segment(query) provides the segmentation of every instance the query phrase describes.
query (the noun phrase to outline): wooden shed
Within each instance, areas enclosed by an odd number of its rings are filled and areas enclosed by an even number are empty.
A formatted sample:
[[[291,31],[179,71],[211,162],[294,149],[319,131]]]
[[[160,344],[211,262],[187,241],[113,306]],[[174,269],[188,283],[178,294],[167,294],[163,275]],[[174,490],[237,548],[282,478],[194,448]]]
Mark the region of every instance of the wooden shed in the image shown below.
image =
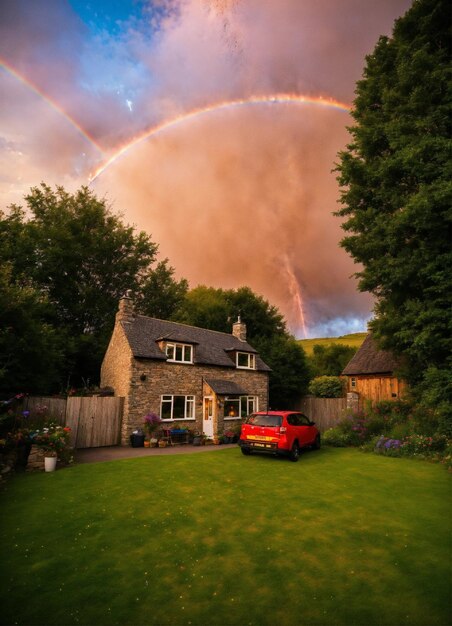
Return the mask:
[[[371,334],[369,334],[341,374],[347,377],[347,389],[348,395],[353,396],[360,402],[364,400],[369,400],[376,402],[383,400],[396,400],[401,398],[406,389],[406,382],[397,377],[395,373],[400,364],[391,352],[379,349]]]

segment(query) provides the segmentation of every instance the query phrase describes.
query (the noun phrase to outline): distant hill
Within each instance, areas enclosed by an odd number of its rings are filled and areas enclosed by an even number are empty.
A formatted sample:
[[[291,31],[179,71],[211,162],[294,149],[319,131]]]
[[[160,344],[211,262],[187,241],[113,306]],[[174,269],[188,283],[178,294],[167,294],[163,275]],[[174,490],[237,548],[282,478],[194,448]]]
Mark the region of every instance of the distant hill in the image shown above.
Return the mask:
[[[367,335],[366,331],[358,333],[349,334],[338,337],[326,338],[303,339],[299,340],[298,341],[308,356],[312,355],[314,345],[318,344],[319,345],[328,346],[332,344],[338,344],[350,346],[355,348],[359,348]]]

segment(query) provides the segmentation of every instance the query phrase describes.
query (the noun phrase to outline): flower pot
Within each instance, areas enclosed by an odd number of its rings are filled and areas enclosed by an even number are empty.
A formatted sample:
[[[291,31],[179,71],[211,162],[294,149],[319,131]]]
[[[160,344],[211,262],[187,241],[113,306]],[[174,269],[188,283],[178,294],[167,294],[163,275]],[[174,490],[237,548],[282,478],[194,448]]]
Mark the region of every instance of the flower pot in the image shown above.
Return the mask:
[[[45,470],[46,472],[50,472],[55,471],[57,462],[57,457],[55,456],[51,457],[45,456],[47,457],[44,457]]]
[[[146,448],[150,448],[150,442],[149,440],[145,440],[144,443],[144,447]]]

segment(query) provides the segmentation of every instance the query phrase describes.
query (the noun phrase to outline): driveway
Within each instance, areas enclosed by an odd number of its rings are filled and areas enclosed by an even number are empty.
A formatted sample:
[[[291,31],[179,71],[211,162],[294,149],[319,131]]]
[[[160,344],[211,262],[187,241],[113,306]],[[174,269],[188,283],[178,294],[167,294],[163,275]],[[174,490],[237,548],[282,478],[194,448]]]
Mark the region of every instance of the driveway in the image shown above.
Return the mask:
[[[77,449],[74,454],[75,463],[92,463],[117,460],[122,459],[166,455],[198,453],[209,452],[233,448],[237,448],[237,444],[210,445],[202,446],[184,445],[171,446],[164,448],[134,448],[130,446],[114,446],[94,448]]]

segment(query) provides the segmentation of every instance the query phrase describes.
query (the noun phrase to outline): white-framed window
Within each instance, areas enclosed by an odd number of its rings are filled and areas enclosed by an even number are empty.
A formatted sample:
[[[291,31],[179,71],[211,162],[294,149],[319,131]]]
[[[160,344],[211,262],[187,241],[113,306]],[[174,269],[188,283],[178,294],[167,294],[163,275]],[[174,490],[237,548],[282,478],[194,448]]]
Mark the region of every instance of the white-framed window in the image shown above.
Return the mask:
[[[356,388],[356,379],[357,378],[353,377],[351,379],[351,388]]]
[[[224,402],[224,420],[235,419],[246,417],[252,413],[258,411],[258,396],[240,396],[226,396]]]
[[[161,395],[161,406],[160,415],[161,419],[165,421],[174,420],[195,419],[195,395]]]
[[[166,343],[166,354],[169,362],[184,363],[193,363],[193,346],[188,344],[174,343]]]
[[[255,355],[251,353],[237,352],[236,355],[236,367],[246,369],[255,369]]]

